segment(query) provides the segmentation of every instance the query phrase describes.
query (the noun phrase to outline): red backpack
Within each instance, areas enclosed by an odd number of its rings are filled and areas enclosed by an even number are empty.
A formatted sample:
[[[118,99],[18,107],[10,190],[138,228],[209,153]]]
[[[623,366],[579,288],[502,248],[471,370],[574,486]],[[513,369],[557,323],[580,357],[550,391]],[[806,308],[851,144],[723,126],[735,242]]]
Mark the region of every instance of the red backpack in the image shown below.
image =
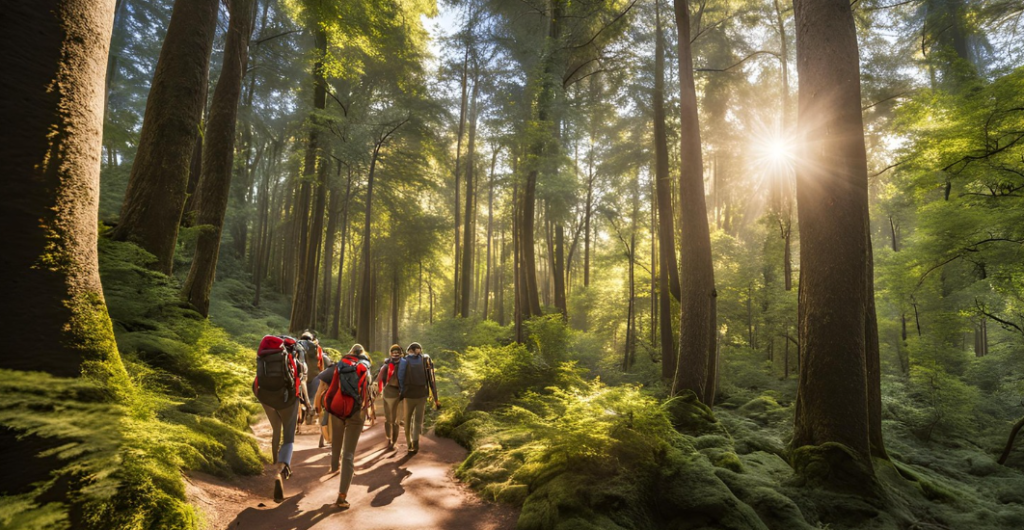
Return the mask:
[[[368,370],[365,364],[361,362],[359,357],[352,355],[347,355],[336,364],[333,376],[325,398],[326,408],[332,415],[343,419],[351,417],[359,412],[367,396],[368,386],[367,380]]]

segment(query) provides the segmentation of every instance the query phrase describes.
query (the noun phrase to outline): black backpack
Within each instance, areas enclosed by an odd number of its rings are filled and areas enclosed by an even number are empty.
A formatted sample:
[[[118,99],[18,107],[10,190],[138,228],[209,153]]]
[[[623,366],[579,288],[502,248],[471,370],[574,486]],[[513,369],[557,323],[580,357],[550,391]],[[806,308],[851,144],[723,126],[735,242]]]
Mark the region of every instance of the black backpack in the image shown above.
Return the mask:
[[[289,337],[265,336],[261,342],[257,354],[257,376],[254,383],[257,399],[263,404],[276,409],[283,409],[288,407],[299,394],[298,367],[293,354],[295,340]]]

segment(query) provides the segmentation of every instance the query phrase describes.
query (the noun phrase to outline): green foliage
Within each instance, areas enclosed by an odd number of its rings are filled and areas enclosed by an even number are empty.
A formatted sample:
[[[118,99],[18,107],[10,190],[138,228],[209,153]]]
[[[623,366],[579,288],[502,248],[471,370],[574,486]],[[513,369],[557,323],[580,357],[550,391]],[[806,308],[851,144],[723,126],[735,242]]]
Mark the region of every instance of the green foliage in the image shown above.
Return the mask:
[[[247,426],[256,409],[249,387],[252,375],[250,347],[239,344],[229,334],[193,313],[179,300],[177,281],[145,268],[153,257],[132,244],[100,241],[100,259],[106,299],[122,356],[87,360],[85,378],[61,379],[37,373],[3,371],[0,422],[19,433],[24,447],[42,451],[39,458],[60,462],[57,471],[40,482],[37,492],[0,499],[0,528],[68,528],[67,508],[56,503],[39,505],[35,499],[44,490],[74,506],[76,528],[160,529],[196,529],[200,525],[195,510],[187,501],[181,473],[185,470],[201,470],[222,476],[260,473],[265,459]],[[78,326],[111,325],[103,318],[103,322],[81,321]]]

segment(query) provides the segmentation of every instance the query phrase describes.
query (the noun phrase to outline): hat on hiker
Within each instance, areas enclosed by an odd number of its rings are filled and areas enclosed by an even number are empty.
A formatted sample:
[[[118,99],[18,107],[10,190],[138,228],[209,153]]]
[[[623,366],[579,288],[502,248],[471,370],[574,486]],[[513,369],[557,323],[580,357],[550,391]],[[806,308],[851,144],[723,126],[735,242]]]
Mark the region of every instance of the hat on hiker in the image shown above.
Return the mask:
[[[404,353],[401,346],[400,345],[396,343],[391,346],[389,350],[389,354],[394,352],[396,351],[400,353]]]
[[[302,333],[302,334],[300,338],[303,340],[309,340],[311,341],[315,340],[315,335],[312,331],[308,330],[307,330]]]
[[[414,342],[410,343],[407,349],[407,351],[411,351],[414,349],[421,349],[422,351],[422,346],[417,342]]]
[[[364,353],[364,349],[362,345],[357,343],[351,347],[351,348],[349,352],[350,355],[360,355]]]

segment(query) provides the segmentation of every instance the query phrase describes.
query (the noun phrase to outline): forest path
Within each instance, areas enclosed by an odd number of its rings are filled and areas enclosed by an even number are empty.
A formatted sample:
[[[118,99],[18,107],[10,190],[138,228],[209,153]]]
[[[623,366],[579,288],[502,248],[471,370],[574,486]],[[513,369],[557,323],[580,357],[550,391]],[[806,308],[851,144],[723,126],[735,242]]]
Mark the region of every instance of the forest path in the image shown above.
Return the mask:
[[[363,431],[355,458],[356,471],[348,496],[351,508],[343,511],[335,506],[340,478],[337,473],[329,475],[330,447],[318,448],[319,434],[312,426],[304,425],[300,434],[296,436],[291,478],[285,482],[286,497],[283,503],[274,503],[272,496],[276,467],[267,466],[261,476],[241,477],[228,481],[194,472],[186,480],[190,501],[202,511],[208,530],[298,530],[356,528],[361,530],[392,529],[407,526],[424,529],[466,529],[499,530],[514,528],[519,511],[511,507],[483,501],[453,476],[453,467],[465,458],[466,450],[451,440],[435,436],[432,431],[421,438],[419,452],[414,455],[407,454],[403,431],[396,449],[387,451],[382,415],[375,426]],[[269,452],[271,429],[265,418],[252,427],[262,446]],[[383,412],[382,403],[378,403],[377,410]]]

